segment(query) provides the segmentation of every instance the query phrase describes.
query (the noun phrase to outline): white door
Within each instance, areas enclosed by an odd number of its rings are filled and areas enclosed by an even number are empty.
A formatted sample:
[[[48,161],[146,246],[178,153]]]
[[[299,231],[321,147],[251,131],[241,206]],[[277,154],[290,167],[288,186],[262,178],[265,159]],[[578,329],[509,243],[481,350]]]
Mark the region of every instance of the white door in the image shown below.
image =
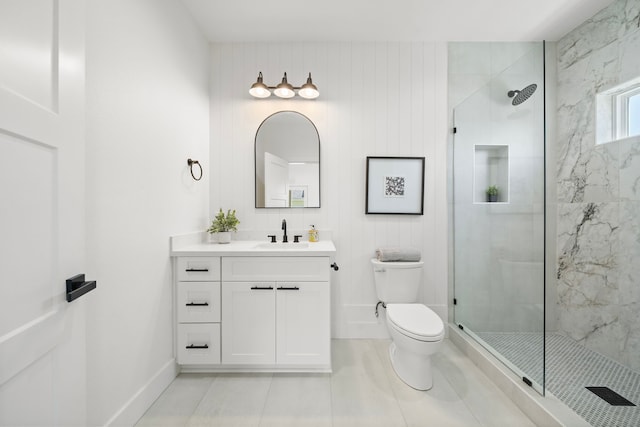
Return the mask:
[[[285,207],[289,206],[288,186],[289,174],[289,166],[286,160],[265,151],[265,207]]]
[[[222,364],[275,364],[275,287],[273,282],[222,282],[222,313],[221,336]]]
[[[276,358],[278,364],[292,365],[299,364],[330,365],[330,282],[277,282],[276,314],[276,328],[277,345]]]
[[[86,379],[85,306],[93,292],[69,304],[65,299],[65,279],[84,271],[84,22],[84,2],[80,0],[1,0],[0,5],[0,425],[78,426],[86,424]]]

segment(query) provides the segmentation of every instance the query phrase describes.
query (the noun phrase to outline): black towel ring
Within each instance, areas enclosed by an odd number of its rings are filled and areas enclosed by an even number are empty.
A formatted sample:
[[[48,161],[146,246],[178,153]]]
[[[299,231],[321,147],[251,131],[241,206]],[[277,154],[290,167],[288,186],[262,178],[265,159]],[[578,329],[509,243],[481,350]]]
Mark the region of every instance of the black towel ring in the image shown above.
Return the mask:
[[[194,180],[198,181],[202,179],[203,174],[203,170],[201,165],[198,160],[193,160],[189,158],[187,162],[190,169],[191,174]],[[194,164],[198,166],[200,170],[200,172],[199,177],[196,178],[195,174],[194,176],[193,166]]]

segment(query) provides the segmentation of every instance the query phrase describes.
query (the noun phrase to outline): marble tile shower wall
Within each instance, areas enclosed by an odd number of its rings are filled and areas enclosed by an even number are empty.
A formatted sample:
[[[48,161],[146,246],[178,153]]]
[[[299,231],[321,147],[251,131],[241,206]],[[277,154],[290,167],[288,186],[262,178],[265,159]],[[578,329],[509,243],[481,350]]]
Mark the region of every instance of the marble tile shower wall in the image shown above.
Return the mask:
[[[625,140],[599,145],[595,143],[596,118],[595,111],[595,95],[600,91],[640,76],[640,0],[618,0],[557,42],[558,86],[557,90],[558,124],[558,259],[557,270],[559,331],[575,339],[589,348],[606,355],[635,370],[640,370],[640,140]]]

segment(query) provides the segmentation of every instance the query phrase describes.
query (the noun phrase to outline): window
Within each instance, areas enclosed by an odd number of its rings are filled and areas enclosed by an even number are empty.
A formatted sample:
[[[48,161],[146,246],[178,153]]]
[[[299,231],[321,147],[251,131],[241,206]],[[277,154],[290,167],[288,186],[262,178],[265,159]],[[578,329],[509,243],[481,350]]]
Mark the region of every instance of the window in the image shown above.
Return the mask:
[[[640,135],[640,88],[636,88],[633,92],[626,97],[626,117],[627,121],[626,125],[627,131],[627,137]]]
[[[638,78],[598,94],[596,98],[597,108],[597,119],[596,140],[598,144],[610,142],[632,137],[640,137],[640,82]]]

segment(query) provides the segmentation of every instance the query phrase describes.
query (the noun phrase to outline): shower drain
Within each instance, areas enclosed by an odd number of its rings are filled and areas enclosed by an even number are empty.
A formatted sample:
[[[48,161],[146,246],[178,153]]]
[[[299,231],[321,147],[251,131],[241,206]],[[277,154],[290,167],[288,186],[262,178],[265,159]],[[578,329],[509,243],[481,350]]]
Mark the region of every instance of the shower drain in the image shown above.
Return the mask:
[[[636,406],[635,404],[625,398],[614,391],[607,387],[599,387],[587,386],[589,387],[584,387],[608,403],[613,406]]]

